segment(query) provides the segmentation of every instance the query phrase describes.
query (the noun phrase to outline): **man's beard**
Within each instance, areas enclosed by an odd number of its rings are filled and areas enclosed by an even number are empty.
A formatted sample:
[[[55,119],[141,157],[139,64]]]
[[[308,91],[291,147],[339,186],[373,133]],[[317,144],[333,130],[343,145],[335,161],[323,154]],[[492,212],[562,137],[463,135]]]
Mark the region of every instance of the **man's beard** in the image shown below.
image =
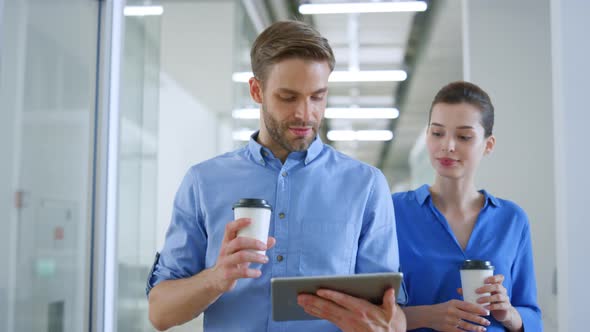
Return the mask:
[[[267,110],[264,104],[262,104],[262,115],[264,120],[264,124],[266,129],[273,141],[274,141],[280,146],[288,152],[301,151],[307,150],[316,137],[318,125],[316,122],[307,122],[309,123],[301,122],[281,123],[274,118]],[[286,135],[289,129],[289,126],[310,126],[313,132],[311,137],[298,138],[290,142]]]

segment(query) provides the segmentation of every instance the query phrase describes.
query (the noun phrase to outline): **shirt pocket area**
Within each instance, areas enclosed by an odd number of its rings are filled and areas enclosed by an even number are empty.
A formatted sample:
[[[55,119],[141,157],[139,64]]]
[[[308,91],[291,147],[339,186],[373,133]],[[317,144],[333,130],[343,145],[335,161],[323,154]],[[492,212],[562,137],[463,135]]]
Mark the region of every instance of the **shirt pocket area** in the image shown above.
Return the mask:
[[[302,237],[303,236],[299,268],[302,275],[307,276],[332,275],[346,275],[354,273],[355,267],[352,255],[356,256],[356,249],[358,242],[358,236],[355,235],[355,229],[348,220],[336,221],[330,221],[315,219],[304,220]]]

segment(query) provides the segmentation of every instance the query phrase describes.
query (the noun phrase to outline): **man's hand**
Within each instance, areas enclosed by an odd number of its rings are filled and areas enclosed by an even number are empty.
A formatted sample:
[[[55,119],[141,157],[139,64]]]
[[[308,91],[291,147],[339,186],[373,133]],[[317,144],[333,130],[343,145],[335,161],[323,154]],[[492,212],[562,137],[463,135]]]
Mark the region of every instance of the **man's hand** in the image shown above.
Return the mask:
[[[215,277],[213,278],[214,286],[219,292],[226,292],[234,288],[238,279],[245,278],[258,278],[261,274],[260,269],[253,269],[249,268],[250,263],[259,263],[264,264],[268,262],[268,257],[264,255],[259,254],[254,250],[267,250],[273,247],[276,241],[272,236],[268,238],[267,244],[255,239],[247,237],[237,237],[237,232],[251,224],[251,220],[247,218],[242,218],[231,222],[226,225],[219,256],[215,265],[211,270]]]
[[[301,305],[308,314],[330,321],[345,332],[384,331],[406,331],[406,323],[403,311],[397,306],[396,302],[395,293],[393,289],[386,291],[383,298],[383,304],[379,306],[373,304],[363,299],[356,298],[343,293],[324,289],[318,291],[316,295],[302,294],[298,295],[298,304]]]
[[[206,269],[191,277],[173,280],[164,280],[153,288],[149,294],[149,319],[157,330],[163,331],[191,320],[203,312],[207,307],[213,303],[224,293],[234,288],[238,278],[255,278],[261,276],[261,271],[257,269],[249,269],[249,263],[266,263],[268,258],[255,252],[254,250],[267,250],[274,246],[275,238],[269,237],[266,245],[255,239],[244,237],[237,237],[237,232],[251,223],[250,219],[238,219],[227,224],[222,242],[219,256],[216,263],[212,268]]]

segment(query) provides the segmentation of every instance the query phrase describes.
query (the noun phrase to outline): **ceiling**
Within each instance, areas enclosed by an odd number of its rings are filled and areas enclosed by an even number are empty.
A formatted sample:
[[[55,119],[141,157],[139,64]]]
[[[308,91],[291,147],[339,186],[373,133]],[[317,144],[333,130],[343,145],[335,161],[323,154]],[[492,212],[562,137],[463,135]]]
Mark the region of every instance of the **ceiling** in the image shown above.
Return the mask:
[[[410,152],[420,134],[424,132],[431,100],[438,89],[446,83],[463,78],[462,66],[463,60],[462,33],[462,0],[428,0],[428,10],[422,13],[391,13],[357,14],[355,18],[348,14],[309,15],[301,16],[297,10],[301,0],[240,0],[254,26],[260,30],[274,20],[299,18],[307,21],[316,27],[329,41],[335,53],[338,70],[346,70],[357,65],[360,70],[383,69],[405,69],[408,73],[408,80],[397,83],[330,83],[329,107],[347,107],[354,104],[363,107],[398,107],[401,116],[395,120],[344,120],[326,119],[325,123],[331,129],[392,129],[395,137],[389,142],[332,142],[334,146],[341,151],[356,158],[381,168],[392,184],[405,181],[411,173],[408,163]],[[312,0],[305,3],[336,2],[353,2],[349,0]],[[244,63],[250,63],[247,51],[243,57]],[[194,0],[175,0],[174,2],[194,3]],[[78,41],[80,33],[69,36]],[[194,18],[195,13],[191,12],[186,14]],[[359,63],[350,60],[356,57]],[[41,21],[34,24],[41,26]]]
[[[398,107],[401,116],[395,120],[382,119],[362,120],[326,119],[326,125],[330,130],[339,129],[355,130],[392,129],[395,137],[389,142],[331,142],[335,147],[345,153],[382,169],[392,185],[405,181],[410,176],[409,159],[410,152],[420,134],[424,132],[431,100],[435,94],[445,83],[462,78],[462,14],[461,1],[449,0],[428,1],[428,10],[419,14],[406,12],[394,13],[300,15],[297,10],[300,3],[355,2],[359,1],[336,0],[289,1],[279,0],[241,0],[250,16],[270,20],[301,18],[315,26],[318,31],[329,40],[335,54],[337,71],[357,67],[361,70],[384,70],[403,69],[408,72],[408,79],[403,82],[363,83],[331,83],[328,107],[357,105],[361,107]]]

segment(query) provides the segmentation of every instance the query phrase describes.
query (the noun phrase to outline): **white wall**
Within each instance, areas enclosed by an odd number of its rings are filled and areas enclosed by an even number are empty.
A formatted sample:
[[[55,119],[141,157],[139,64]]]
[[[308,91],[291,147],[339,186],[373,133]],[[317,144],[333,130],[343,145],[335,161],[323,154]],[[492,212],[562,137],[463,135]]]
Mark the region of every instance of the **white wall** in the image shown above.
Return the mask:
[[[590,71],[590,45],[588,41],[590,2],[583,0],[551,0],[552,39],[553,43],[553,75],[554,120],[555,175],[557,210],[556,228],[557,240],[558,282],[558,307],[560,331],[586,331],[590,323],[588,304],[590,291],[587,285],[590,272],[589,260],[590,244],[587,237],[590,232],[590,219],[587,212],[589,200],[590,176],[588,170],[590,163],[587,132],[590,116],[588,109],[588,95]]]
[[[236,35],[236,24],[235,19],[237,7],[236,1],[213,1],[183,2],[174,2],[164,3],[164,15],[162,16],[161,49],[162,70],[174,80],[211,112],[229,113],[233,106],[232,83],[231,76],[233,72],[234,60],[234,47]]]
[[[496,148],[492,155],[484,159],[477,181],[477,185],[500,197],[516,201],[528,214],[531,225],[539,299],[545,322],[546,331],[556,331],[556,296],[554,290],[556,262],[554,230],[555,226],[555,187],[553,177],[553,134],[552,115],[550,15],[549,0],[524,0],[520,1],[504,0],[491,1],[481,0],[466,1],[466,16],[465,67],[466,79],[479,85],[490,94],[496,109],[496,118],[494,132],[497,138]]]
[[[232,141],[228,116],[233,105],[233,89],[231,79],[235,38],[235,2],[216,2],[190,3],[164,3],[164,13],[162,17],[161,44],[160,106],[158,143],[157,228],[157,250],[161,249],[170,220],[173,198],[183,177],[190,166],[226,151],[232,146]],[[202,331],[202,317],[187,324],[171,329],[175,331]]]
[[[157,221],[157,250],[162,247],[171,216],[173,199],[183,177],[191,166],[201,161],[211,158],[218,153],[214,141],[217,137],[218,120],[214,113],[207,109],[173,81],[162,76],[162,88],[160,92],[160,103],[161,107],[159,124],[158,153],[158,187],[157,194],[158,198]]]
[[[218,137],[218,128],[229,120],[221,114],[230,114],[233,101],[231,76],[233,67],[234,29],[234,15],[236,10],[234,2],[204,3],[170,3],[164,5],[165,13],[162,17],[160,102],[158,152],[158,248],[161,247],[171,214],[172,200],[183,176],[190,166],[213,157],[229,146],[227,142],[231,142],[231,136]]]
[[[427,149],[426,148],[426,126],[423,132],[420,134],[411,150],[409,157],[410,172],[411,174],[408,190],[413,190],[424,184],[430,184],[434,183],[435,172],[432,167]]]

